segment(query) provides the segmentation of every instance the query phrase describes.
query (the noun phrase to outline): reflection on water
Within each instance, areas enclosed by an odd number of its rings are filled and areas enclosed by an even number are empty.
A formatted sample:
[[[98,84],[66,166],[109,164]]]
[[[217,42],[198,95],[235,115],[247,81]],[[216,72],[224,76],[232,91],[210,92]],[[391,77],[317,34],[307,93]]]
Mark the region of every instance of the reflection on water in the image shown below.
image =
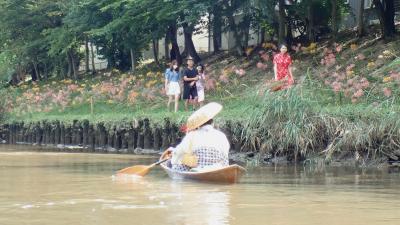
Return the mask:
[[[144,178],[130,176],[114,177],[113,172],[124,167],[139,164],[149,164],[158,159],[147,157],[120,155],[74,154],[3,151],[0,146],[0,225],[27,224],[31,225],[64,224],[214,224],[305,224],[309,225],[358,224],[398,224],[400,217],[400,175],[396,173],[388,173],[385,169],[373,170],[346,168],[278,167],[249,169],[248,173],[237,185],[217,185],[180,181],[172,181],[158,167]]]

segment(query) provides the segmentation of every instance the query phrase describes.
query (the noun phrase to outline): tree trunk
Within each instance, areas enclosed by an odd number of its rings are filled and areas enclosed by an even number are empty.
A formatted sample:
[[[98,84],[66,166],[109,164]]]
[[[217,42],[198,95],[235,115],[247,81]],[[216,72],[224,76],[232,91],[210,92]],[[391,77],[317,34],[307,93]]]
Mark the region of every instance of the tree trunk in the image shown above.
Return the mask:
[[[170,42],[169,37],[169,31],[167,31],[165,36],[164,49],[165,53],[165,57],[166,61],[170,61],[170,57],[169,50],[170,52],[169,45]]]
[[[235,41],[235,48],[238,55],[242,56],[244,53],[242,43],[242,38],[238,31],[237,26],[235,22],[234,16],[231,14],[229,15],[228,16],[228,20],[230,28],[230,31],[233,32],[234,37]]]
[[[285,0],[279,0],[279,19],[278,17],[279,28],[278,39],[279,43],[284,43],[285,39],[285,26],[286,18],[285,9],[284,4],[285,6]]]
[[[88,39],[89,38],[85,37],[85,73],[89,73],[89,50]]]
[[[221,5],[217,4],[215,4],[212,9],[212,11],[210,14],[210,19],[209,23],[211,24],[212,33],[213,47],[213,53],[216,54],[219,52],[222,45],[221,41],[222,35],[222,29],[223,25],[222,20],[222,15],[221,13],[222,9]]]
[[[317,41],[315,39],[314,15],[314,11],[313,2],[310,2],[307,8],[308,25],[307,28],[308,38],[309,42],[313,42]]]
[[[332,8],[331,14],[332,26],[332,40],[335,41],[336,41],[338,29],[337,26],[337,0],[331,0]]]
[[[94,51],[93,44],[91,41],[90,46],[91,55],[92,69],[92,74],[95,74],[96,73],[95,62],[95,56]]]
[[[32,81],[36,81],[37,80],[36,73],[37,72],[34,72],[35,69],[33,68],[33,72],[30,72],[31,77]],[[15,76],[19,74],[21,70],[19,64],[16,68]],[[12,75],[12,79],[14,79],[14,75]],[[29,69],[32,71],[32,68]]]
[[[394,36],[396,32],[395,22],[394,17],[395,19],[395,13],[394,0],[385,0],[385,9],[386,7],[385,18],[386,16],[385,23],[386,35],[389,36]]]
[[[71,50],[69,50],[69,55],[71,60],[72,68],[73,75],[75,80],[78,80],[78,75],[76,67],[75,57],[73,51]]]
[[[220,7],[216,6],[215,6],[213,11],[212,24],[212,30],[213,46],[213,50],[214,54],[218,53],[220,51],[221,45],[222,26],[222,20],[220,10],[221,10]]]
[[[69,54],[69,50],[66,55],[67,55],[68,69],[67,73],[67,77],[71,77],[72,75],[72,64],[71,59]]]
[[[157,65],[159,65],[158,52],[159,54],[159,44],[157,39],[153,39],[152,41],[153,51],[154,59]]]
[[[250,36],[250,28],[251,22],[248,16],[245,16],[245,23],[243,31],[243,44],[242,44],[244,49],[247,49]]]
[[[291,46],[293,41],[292,27],[291,23],[287,23],[287,31],[286,40],[286,44],[289,46]]]
[[[262,26],[260,33],[261,31],[260,43],[257,44],[261,44],[260,45],[264,43],[265,43],[266,39],[266,29],[263,27]]]
[[[193,57],[195,63],[197,63],[201,61],[201,59],[198,54],[195,48],[192,37],[193,31],[193,29],[185,23],[183,25],[184,33],[185,47],[187,51],[187,55]]]
[[[46,63],[43,63],[44,69],[43,73],[44,75],[45,80],[48,80],[48,73],[49,75],[47,65]]]
[[[384,0],[383,3],[379,0],[373,0],[373,3],[376,9],[380,23],[382,35],[384,38],[392,36],[395,34],[394,13],[394,0]]]
[[[57,77],[61,78],[62,76],[65,80],[65,74],[66,76],[64,65],[64,61],[60,56],[57,61],[57,64],[55,68],[57,76]]]
[[[34,68],[35,74],[37,80],[41,80],[41,79],[37,63],[35,62],[37,61],[33,61],[32,63]]]
[[[130,51],[131,65],[131,72],[134,73],[136,68],[135,69],[135,65],[136,57],[133,49],[131,47]]]
[[[170,55],[170,59],[173,60],[177,60],[178,64],[181,65],[182,63],[182,57],[180,52],[178,43],[177,42],[177,31],[176,24],[173,24],[169,26],[169,38],[171,42],[172,46],[171,52]]]
[[[359,8],[359,14],[357,20],[358,18],[358,28],[357,33],[358,37],[360,37],[364,36],[365,33],[364,28],[364,8],[365,0],[360,0],[359,5],[360,3]]]

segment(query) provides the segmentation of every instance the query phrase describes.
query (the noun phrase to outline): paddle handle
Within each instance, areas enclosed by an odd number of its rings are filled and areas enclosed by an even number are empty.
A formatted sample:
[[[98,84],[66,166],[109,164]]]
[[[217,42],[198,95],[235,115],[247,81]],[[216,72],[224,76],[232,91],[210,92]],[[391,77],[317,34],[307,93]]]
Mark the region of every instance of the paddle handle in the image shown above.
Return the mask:
[[[164,159],[152,164],[151,167],[158,165],[169,160],[169,158],[165,158],[167,159]]]

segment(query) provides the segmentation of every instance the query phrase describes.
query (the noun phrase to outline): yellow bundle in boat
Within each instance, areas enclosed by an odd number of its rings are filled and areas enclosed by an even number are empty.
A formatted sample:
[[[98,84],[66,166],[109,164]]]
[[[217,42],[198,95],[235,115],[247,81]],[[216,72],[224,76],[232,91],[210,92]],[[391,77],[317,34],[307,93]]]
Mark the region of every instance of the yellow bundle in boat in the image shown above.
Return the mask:
[[[198,159],[196,155],[190,153],[186,153],[186,155],[185,153],[182,159],[182,164],[186,165],[187,166],[192,168],[197,167],[198,163]]]

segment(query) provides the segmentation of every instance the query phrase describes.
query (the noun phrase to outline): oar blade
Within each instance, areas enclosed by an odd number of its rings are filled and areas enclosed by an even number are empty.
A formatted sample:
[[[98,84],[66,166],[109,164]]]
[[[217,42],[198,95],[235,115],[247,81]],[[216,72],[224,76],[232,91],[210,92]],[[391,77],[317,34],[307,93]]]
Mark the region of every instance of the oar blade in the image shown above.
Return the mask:
[[[150,170],[150,166],[140,165],[135,165],[137,166],[128,167],[118,171],[117,174],[135,175],[140,176],[145,176]]]

